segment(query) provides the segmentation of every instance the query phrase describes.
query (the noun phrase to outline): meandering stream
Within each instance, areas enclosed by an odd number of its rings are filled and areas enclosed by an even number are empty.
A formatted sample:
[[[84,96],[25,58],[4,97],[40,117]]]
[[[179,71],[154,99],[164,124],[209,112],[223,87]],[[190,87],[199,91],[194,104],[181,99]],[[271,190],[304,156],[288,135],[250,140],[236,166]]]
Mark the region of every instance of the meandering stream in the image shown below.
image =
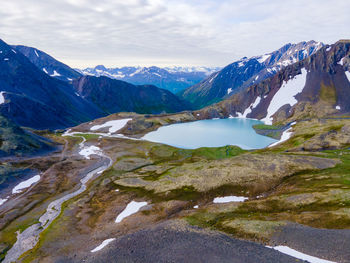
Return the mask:
[[[95,175],[100,175],[111,166],[113,162],[112,159],[101,152],[102,153],[95,153],[101,157],[98,167],[91,170],[87,172],[85,176],[80,180],[81,184],[79,189],[71,193],[67,194],[60,198],[50,203],[47,208],[45,213],[39,218],[39,223],[33,225],[24,230],[22,233],[17,232],[17,240],[16,242],[7,253],[5,258],[3,262],[5,263],[16,262],[21,255],[26,252],[34,248],[37,243],[38,243],[40,234],[60,215],[61,211],[62,204],[85,191],[87,182]],[[73,134],[66,132],[64,136],[69,136],[82,137],[83,139],[82,143],[78,146],[83,149],[85,141],[86,141],[84,137]]]

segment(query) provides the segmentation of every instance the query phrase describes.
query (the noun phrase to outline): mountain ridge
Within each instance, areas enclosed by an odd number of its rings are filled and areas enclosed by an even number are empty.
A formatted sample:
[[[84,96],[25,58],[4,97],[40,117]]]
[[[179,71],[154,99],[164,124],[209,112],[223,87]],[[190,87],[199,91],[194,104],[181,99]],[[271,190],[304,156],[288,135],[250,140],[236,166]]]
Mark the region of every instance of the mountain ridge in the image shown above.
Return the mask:
[[[76,69],[82,74],[96,76],[105,76],[114,79],[125,81],[135,85],[141,85],[145,84],[152,85],[168,90],[175,94],[186,88],[198,83],[212,73],[220,69],[217,67],[212,68],[206,67],[165,67],[163,68],[155,66],[147,67],[131,67],[111,68],[107,68],[101,64],[93,68],[88,68],[81,70]]]
[[[245,57],[228,65],[218,72],[213,74],[199,83],[183,91],[179,94],[182,98],[192,103],[194,107],[198,109],[220,101],[252,85],[272,76],[285,67],[301,60],[317,52],[324,44],[320,42],[311,41],[307,42],[304,41],[297,44],[293,44],[289,43],[277,50],[260,56],[256,56],[249,58]]]
[[[339,41],[334,44],[322,47],[319,51],[307,58],[291,65],[287,66],[275,75],[236,94],[218,103],[203,109],[197,112],[202,118],[221,117],[243,117],[260,119],[264,119],[266,123],[280,123],[291,122],[298,119],[329,116],[342,114],[350,112],[349,89],[350,91],[350,41]],[[294,92],[295,94],[285,93],[285,98],[288,97],[289,101],[277,101],[278,97],[284,92]]]
[[[24,55],[36,66],[47,74],[63,81],[70,81],[81,76],[81,74],[73,69],[67,65],[57,60],[48,54],[38,49],[31,47],[20,45],[12,45],[13,48]]]

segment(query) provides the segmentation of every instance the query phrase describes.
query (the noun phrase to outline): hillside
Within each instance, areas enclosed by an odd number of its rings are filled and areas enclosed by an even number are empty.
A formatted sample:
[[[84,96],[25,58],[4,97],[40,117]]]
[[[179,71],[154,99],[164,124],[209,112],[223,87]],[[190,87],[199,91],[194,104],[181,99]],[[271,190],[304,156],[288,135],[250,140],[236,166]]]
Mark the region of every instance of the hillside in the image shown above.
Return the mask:
[[[76,95],[73,88],[69,83],[61,81],[52,77],[45,73],[29,61],[27,57],[16,51],[4,42],[0,40],[0,88],[3,99],[0,105],[0,112],[6,117],[14,121],[19,125],[39,129],[53,129],[67,127],[102,116],[102,112],[94,105]]]
[[[88,76],[80,77],[78,73],[44,53],[36,49],[20,46],[12,47],[0,40],[0,113],[20,126],[30,127],[36,129],[59,129],[72,126],[113,113],[124,111],[135,111],[141,113],[175,112],[190,109],[189,105],[168,91],[150,85],[136,86],[123,81],[112,80],[106,77],[99,78]],[[60,72],[59,76],[54,73],[50,75],[49,69],[55,72]],[[45,67],[47,73],[43,72]],[[66,81],[61,81],[62,77]]]
[[[13,45],[14,50],[18,51],[24,55],[36,66],[44,72],[52,77],[59,79],[63,81],[70,81],[81,76],[81,74],[71,68],[63,63],[57,60],[51,56],[44,52],[35,48],[19,45]]]
[[[151,85],[141,85],[137,86],[123,81],[111,79],[107,77],[101,77],[85,76],[73,81],[73,85],[77,94],[83,98],[97,106],[107,114],[119,112],[134,112],[146,114],[153,113],[153,114],[166,112],[171,113],[190,109],[190,106],[184,101],[183,101],[167,90],[161,89]]]
[[[285,122],[300,119],[338,115],[350,112],[349,94],[350,86],[350,75],[349,71],[350,67],[350,41],[343,40],[331,45],[327,45],[311,56],[294,64],[287,66],[275,75],[236,94],[217,104],[205,108],[199,112],[201,118],[222,117],[244,117],[260,119],[268,123]]]
[[[213,74],[199,83],[187,89],[180,93],[182,98],[192,103],[194,107],[198,109],[220,101],[241,91],[252,85],[257,84],[266,79],[274,75],[287,66],[302,60],[318,51],[323,45],[322,43],[312,41],[295,44],[288,44],[277,50],[271,53],[249,58],[245,57],[227,66],[220,71]]]
[[[53,147],[53,143],[45,138],[35,135],[21,128],[16,125],[11,121],[0,115],[0,157],[15,156],[32,156],[36,154],[43,153],[54,149]]]

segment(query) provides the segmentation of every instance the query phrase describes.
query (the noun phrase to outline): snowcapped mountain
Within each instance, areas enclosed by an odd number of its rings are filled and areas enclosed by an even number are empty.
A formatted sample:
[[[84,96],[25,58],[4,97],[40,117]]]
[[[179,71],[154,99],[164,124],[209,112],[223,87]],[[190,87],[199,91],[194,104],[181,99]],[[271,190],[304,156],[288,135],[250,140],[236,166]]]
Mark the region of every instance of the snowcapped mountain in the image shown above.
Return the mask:
[[[53,129],[71,126],[81,122],[90,120],[98,117],[103,116],[103,112],[94,105],[75,94],[73,87],[67,82],[61,81],[48,75],[35,65],[25,56],[1,40],[0,41],[0,90],[1,94],[0,103],[0,114],[16,123],[17,125],[39,129],[53,128]]]
[[[35,48],[24,46],[18,45],[16,46],[12,46],[14,50],[21,53],[27,57],[31,62],[45,73],[52,77],[54,77],[63,81],[71,81],[76,78],[80,78],[81,74],[61,62],[57,61],[57,60],[46,53],[42,51]]]
[[[153,85],[170,91],[176,93],[199,82],[214,72],[220,70],[220,68],[198,67],[171,67],[161,68],[153,66],[151,67],[133,67],[111,68],[107,68],[102,65],[100,65],[93,68],[88,68],[81,70],[76,70],[83,74],[95,76],[105,76],[114,79],[122,80],[137,85],[141,85],[145,84],[149,85]]]
[[[193,104],[197,108],[201,108],[217,102],[227,97],[237,93],[246,88],[254,84],[256,84],[274,75],[282,69],[287,66],[302,60],[317,52],[317,51],[325,45],[319,42],[311,41],[295,44],[288,44],[274,52],[250,58],[245,57],[227,66],[220,71],[212,74],[210,76],[199,83],[181,92],[181,96],[186,100]]]
[[[231,116],[233,117],[254,118],[263,120],[266,124],[290,122],[300,119],[315,118],[342,114],[350,112],[350,40],[342,40],[332,45],[327,45],[320,48],[315,47],[318,51],[302,61],[287,66],[278,71],[278,73],[266,79],[262,82],[252,85],[246,89],[233,95],[223,101],[203,109],[197,113],[200,118],[227,117]],[[268,59],[263,62],[269,63]]]
[[[145,85],[136,86],[126,82],[103,77],[82,76],[78,73],[44,53],[36,49],[19,46],[9,46],[0,39],[0,114],[7,120],[12,121],[16,125],[39,129],[58,129],[72,126],[113,113],[124,111],[132,111],[140,113],[156,113],[181,111],[190,108],[185,101],[180,99],[170,92],[153,86]],[[74,77],[72,81],[67,80]],[[43,71],[43,66],[47,72]]]

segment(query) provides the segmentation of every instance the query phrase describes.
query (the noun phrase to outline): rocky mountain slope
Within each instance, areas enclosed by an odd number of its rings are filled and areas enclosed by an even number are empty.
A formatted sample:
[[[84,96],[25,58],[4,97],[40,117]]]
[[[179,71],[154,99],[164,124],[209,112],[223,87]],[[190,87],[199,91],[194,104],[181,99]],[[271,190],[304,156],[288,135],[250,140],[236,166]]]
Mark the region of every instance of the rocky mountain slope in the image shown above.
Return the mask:
[[[37,154],[41,152],[49,151],[53,149],[52,143],[45,138],[38,136],[23,129],[19,127],[14,123],[10,120],[0,115],[0,157],[13,156],[22,156],[33,155]]]
[[[107,114],[109,114],[123,111],[130,112],[134,112],[147,114],[148,113],[177,112],[190,109],[190,105],[183,101],[167,90],[161,89],[151,85],[134,85],[123,81],[111,79],[107,77],[84,76],[73,81],[73,85],[77,94],[100,108]]]
[[[257,84],[266,79],[274,75],[282,69],[287,66],[302,60],[318,51],[323,45],[323,43],[312,41],[295,44],[287,44],[278,50],[271,53],[260,56],[249,58],[245,57],[227,66],[220,71],[213,74],[199,83],[181,92],[181,97],[192,103],[195,108],[201,108],[220,101],[225,98],[237,93],[246,88],[254,84]]]
[[[19,45],[15,46],[14,44],[13,49],[21,53],[27,57],[32,63],[44,72],[52,77],[54,77],[63,81],[71,81],[76,78],[80,78],[81,74],[59,61],[42,51],[35,48]]]
[[[0,40],[0,113],[18,125],[38,129],[57,129],[71,126],[113,113],[121,111],[135,111],[141,113],[150,113],[173,112],[189,109],[187,104],[168,91],[160,89],[154,86],[137,86],[121,81],[114,80],[104,77],[99,78],[88,76],[83,77],[78,73],[44,53],[36,49],[20,46],[12,47]],[[72,78],[79,79],[71,82]]]
[[[287,66],[281,70],[275,75],[238,93],[219,103],[208,107],[198,112],[201,118],[220,117],[230,117],[228,116],[255,118],[263,120],[268,124],[280,122],[292,121],[298,119],[329,116],[342,114],[350,112],[350,103],[349,99],[350,83],[350,40],[341,40],[334,44],[325,46],[314,54],[307,58],[294,64]]]
[[[71,126],[92,119],[103,116],[103,112],[93,104],[76,95],[74,89],[70,84],[51,77],[31,63],[28,58],[23,55],[4,42],[0,40],[0,90],[1,94],[0,111],[4,116],[15,121],[17,125],[41,129],[51,128],[53,129]]]
[[[171,91],[172,93],[176,93],[193,85],[199,82],[214,72],[218,71],[221,68],[195,67],[171,67],[161,68],[153,66],[151,67],[133,67],[111,68],[107,68],[102,65],[100,65],[93,68],[87,68],[79,71],[83,74],[97,76],[104,76],[115,79],[126,81],[136,85],[141,85],[145,84],[152,85]]]

